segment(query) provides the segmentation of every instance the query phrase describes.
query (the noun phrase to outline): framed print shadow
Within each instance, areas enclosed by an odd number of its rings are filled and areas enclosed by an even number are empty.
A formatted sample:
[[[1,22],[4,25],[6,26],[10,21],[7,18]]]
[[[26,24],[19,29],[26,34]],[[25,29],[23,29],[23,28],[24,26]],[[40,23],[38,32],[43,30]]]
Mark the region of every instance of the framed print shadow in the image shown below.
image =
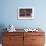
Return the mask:
[[[19,7],[17,12],[19,12],[17,14],[19,15],[17,16],[19,20],[20,19],[33,19],[34,17],[34,8],[30,7]]]

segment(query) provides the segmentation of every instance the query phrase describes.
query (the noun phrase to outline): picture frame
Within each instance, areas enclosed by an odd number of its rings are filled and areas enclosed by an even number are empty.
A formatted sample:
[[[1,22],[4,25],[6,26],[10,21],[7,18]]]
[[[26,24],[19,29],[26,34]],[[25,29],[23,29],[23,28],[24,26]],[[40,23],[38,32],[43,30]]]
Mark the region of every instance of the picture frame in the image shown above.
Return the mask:
[[[34,17],[34,8],[30,7],[19,7],[17,13],[18,11],[17,15],[18,13],[17,18],[20,19],[33,19]]]

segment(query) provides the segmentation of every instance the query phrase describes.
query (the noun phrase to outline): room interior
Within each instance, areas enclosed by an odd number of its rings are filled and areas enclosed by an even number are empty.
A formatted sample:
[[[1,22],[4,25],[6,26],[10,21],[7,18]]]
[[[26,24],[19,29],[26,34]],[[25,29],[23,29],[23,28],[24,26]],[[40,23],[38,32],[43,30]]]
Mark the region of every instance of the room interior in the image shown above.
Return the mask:
[[[44,46],[46,46],[46,7],[45,3],[46,5],[46,0],[0,0],[0,46],[2,46],[2,39],[3,35],[2,37],[2,32],[6,32],[6,29],[9,25],[10,24],[14,25],[15,29],[29,29],[32,28],[30,29],[34,28],[32,29],[36,28],[34,29],[39,28],[44,32],[45,32],[45,41]],[[35,16],[34,17],[33,19],[18,19],[18,8],[20,7],[30,7],[34,8],[34,13],[31,13]],[[19,30],[22,32],[23,32],[23,30]],[[18,32],[20,31],[18,30],[17,30]]]

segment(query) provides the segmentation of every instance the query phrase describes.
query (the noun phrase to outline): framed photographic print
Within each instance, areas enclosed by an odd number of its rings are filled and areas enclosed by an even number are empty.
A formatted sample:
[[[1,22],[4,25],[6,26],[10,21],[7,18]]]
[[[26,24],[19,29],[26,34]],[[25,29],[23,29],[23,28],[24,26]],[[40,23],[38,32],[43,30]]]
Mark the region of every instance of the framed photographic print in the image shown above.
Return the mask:
[[[18,14],[17,12],[18,16],[17,15],[18,19],[33,19],[34,17],[34,8],[30,7],[19,7],[18,10]]]

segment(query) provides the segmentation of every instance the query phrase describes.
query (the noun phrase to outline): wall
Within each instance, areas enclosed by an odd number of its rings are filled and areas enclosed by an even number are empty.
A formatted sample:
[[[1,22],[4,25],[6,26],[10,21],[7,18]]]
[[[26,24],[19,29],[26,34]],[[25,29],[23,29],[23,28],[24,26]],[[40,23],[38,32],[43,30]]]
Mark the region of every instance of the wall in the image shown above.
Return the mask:
[[[25,0],[1,0],[1,11],[0,20],[0,24],[3,24],[7,26],[7,25],[12,24],[16,26],[14,27],[25,28],[34,27],[38,27],[40,25],[42,27],[46,28],[46,20],[45,22],[46,18],[46,8],[45,3],[46,5],[46,0],[27,0],[29,1]],[[33,7],[34,9],[34,14],[35,18],[32,20],[17,20],[17,8],[19,7]]]

